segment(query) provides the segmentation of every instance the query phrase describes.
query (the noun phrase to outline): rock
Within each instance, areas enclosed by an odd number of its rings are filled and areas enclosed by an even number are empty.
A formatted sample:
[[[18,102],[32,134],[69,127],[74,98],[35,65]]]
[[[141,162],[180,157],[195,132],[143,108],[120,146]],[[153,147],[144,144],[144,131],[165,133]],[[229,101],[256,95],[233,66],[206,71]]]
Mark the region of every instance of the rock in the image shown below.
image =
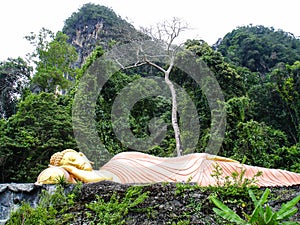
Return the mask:
[[[37,204],[39,199],[39,195],[43,189],[50,191],[48,192],[54,191],[55,187],[55,185],[50,185],[36,186],[35,184],[31,183],[9,183],[7,184],[0,184],[0,224],[5,224],[5,223],[8,219],[11,211],[17,209],[22,202],[29,202],[32,207],[35,207]]]
[[[222,224],[226,224],[226,222],[221,223],[221,219],[215,215],[212,209],[213,206],[207,198],[212,192],[206,189],[192,187],[182,183],[154,183],[156,184],[142,185],[142,192],[148,192],[148,197],[143,202],[138,205],[138,210],[129,210],[128,214],[124,217],[126,224],[132,225],[155,224],[176,224],[180,221],[189,221],[189,224],[209,224],[213,225]],[[89,183],[83,184],[82,188],[78,195],[77,201],[73,207],[69,209],[66,213],[71,213],[73,216],[70,224],[89,224],[89,218],[86,213],[88,209],[85,206],[86,204],[97,200],[96,195],[101,196],[105,201],[109,201],[114,192],[121,200],[129,187],[140,185],[138,184],[121,184],[110,181],[102,181],[97,183]],[[55,189],[55,185],[50,185],[36,186],[32,184],[0,184],[0,205],[1,219],[3,224],[8,217],[8,212],[16,207],[24,200],[29,201],[33,207],[38,201],[38,194],[44,189],[52,193]],[[288,187],[272,187],[270,199],[269,204],[273,209],[278,210],[282,204],[290,200],[300,194],[300,185]],[[236,203],[226,203],[231,209],[238,209]],[[67,186],[66,192],[72,191],[74,185]],[[295,220],[300,217],[299,211],[293,218]],[[178,188],[181,184],[180,192]],[[300,204],[296,205],[299,209]],[[265,188],[261,188],[263,192]]]
[[[180,184],[172,183],[156,183],[143,186],[143,192],[149,192],[148,197],[144,202],[139,205],[139,209],[151,208],[150,213],[143,213],[130,211],[126,217],[126,224],[172,224],[173,221],[175,225],[180,221],[188,220],[190,224],[220,224],[221,219],[217,217],[212,210],[212,206],[209,202],[208,197],[211,193],[209,190],[196,188],[189,188],[185,189],[178,194],[176,194]],[[81,194],[81,201],[85,203],[95,200],[95,195],[99,195],[109,202],[111,194],[115,192],[120,196],[123,196],[126,191],[131,185],[124,185],[108,181],[103,181],[98,183],[84,185]],[[300,185],[296,186],[286,187],[276,187],[272,188],[271,192],[278,196],[282,194],[286,196],[284,202],[287,202],[300,193]],[[81,224],[82,221],[76,220],[73,224]],[[279,204],[275,202],[273,206],[281,206],[282,202]],[[298,212],[293,219],[298,218],[300,215]]]

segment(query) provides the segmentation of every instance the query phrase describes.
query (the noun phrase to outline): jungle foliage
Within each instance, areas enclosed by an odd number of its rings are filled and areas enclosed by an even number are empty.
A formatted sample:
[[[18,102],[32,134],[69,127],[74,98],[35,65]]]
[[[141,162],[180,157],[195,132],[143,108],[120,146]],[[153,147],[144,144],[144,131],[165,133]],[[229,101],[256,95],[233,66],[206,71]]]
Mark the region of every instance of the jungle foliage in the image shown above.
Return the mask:
[[[231,62],[237,65],[249,68],[253,72],[259,72],[264,74],[270,72],[277,64],[281,62],[285,64],[292,64],[299,59],[300,49],[300,39],[295,38],[293,34],[282,30],[275,30],[273,27],[269,28],[261,25],[257,26],[251,25],[240,27],[225,35],[220,44],[215,47]]]
[[[300,77],[300,41],[291,34],[271,28],[252,25],[238,28],[227,34],[215,50],[203,40],[186,40],[184,48],[194,53],[198,60],[203,60],[214,74],[224,94],[227,114],[227,126],[224,141],[218,154],[240,160],[244,158],[244,163],[260,166],[278,168],[300,172]],[[10,59],[0,63],[0,139],[0,182],[34,182],[39,172],[48,166],[50,156],[55,152],[68,148],[79,149],[74,137],[72,122],[72,110],[74,97],[78,91],[78,84],[89,68],[105,51],[99,44],[78,69],[73,66],[77,56],[74,48],[68,41],[68,36],[62,32],[55,34],[43,29],[40,34],[28,36],[28,40],[33,41],[36,47],[34,54],[36,70],[32,69],[23,59]],[[111,77],[101,90],[95,105],[95,117],[97,133],[105,148],[113,155],[120,152],[133,150],[122,144],[115,134],[111,120],[111,112],[114,101],[123,88],[131,83],[148,75],[163,77],[155,69],[146,67],[142,69],[120,70]],[[157,96],[139,100],[132,109],[129,120],[130,128],[135,136],[142,138],[150,135],[151,129],[149,125],[154,117],[162,119],[167,125],[166,136],[163,141],[153,148],[145,149],[147,153],[159,156],[173,156],[175,148],[174,134],[171,125],[171,100]],[[186,91],[195,104],[201,128],[196,152],[204,152],[210,136],[211,122],[211,114],[208,102],[199,85],[185,73],[175,68],[170,78]],[[120,24],[125,23],[109,9],[88,4],[65,21],[64,32],[73,33],[86,21],[105,20],[110,24]],[[78,128],[83,136],[89,137],[91,131],[82,126]],[[66,79],[66,74],[73,79]],[[92,84],[86,83],[88,89]]]

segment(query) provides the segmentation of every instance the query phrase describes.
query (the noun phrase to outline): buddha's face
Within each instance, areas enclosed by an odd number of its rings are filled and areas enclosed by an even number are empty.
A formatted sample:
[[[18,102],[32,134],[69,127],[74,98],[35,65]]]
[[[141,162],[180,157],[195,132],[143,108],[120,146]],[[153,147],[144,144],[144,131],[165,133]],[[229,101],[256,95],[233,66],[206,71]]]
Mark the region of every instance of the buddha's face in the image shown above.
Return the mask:
[[[82,170],[90,171],[92,170],[92,166],[91,163],[83,153],[79,152],[66,152],[63,157],[61,161],[60,162],[60,166],[65,165],[70,165]]]

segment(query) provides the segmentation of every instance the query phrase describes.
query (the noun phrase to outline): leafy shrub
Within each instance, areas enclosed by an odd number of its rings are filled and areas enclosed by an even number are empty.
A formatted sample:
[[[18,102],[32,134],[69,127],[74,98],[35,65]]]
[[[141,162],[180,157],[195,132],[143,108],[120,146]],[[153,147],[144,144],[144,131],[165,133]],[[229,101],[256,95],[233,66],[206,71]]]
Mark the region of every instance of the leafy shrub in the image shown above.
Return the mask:
[[[95,219],[90,212],[87,217],[94,218],[94,221],[91,221],[90,224],[96,224],[93,222],[97,222],[97,224],[125,224],[124,216],[127,215],[130,210],[136,209],[136,206],[143,202],[148,196],[148,193],[142,193],[142,187],[141,186],[137,187],[130,187],[125,194],[124,198],[122,199],[114,193],[111,197],[107,203],[101,196],[96,196],[97,200],[93,202],[86,204],[86,208],[92,210],[96,215]]]
[[[25,202],[14,212],[11,214],[10,218],[7,222],[7,225],[37,225],[35,224],[44,225],[69,224],[76,219],[77,215],[72,209],[77,201],[82,184],[80,183],[75,186],[71,192],[67,193],[62,185],[57,185],[55,192],[51,193],[44,190],[41,194],[39,202],[36,207],[31,207],[29,203]],[[83,208],[86,212],[87,218],[91,220],[89,224],[124,224],[125,222],[124,217],[131,211],[137,210],[142,211],[145,209],[139,209],[136,207],[148,197],[148,192],[142,193],[142,186],[135,186],[127,189],[127,190],[122,199],[115,193],[111,196],[110,200],[106,201],[98,195],[96,201],[90,202],[83,206]],[[147,207],[145,210],[149,210]]]
[[[216,198],[211,195],[210,200],[219,208],[212,208],[216,214],[229,221],[237,224],[246,225],[258,224],[259,225],[272,225],[283,224],[296,225],[300,223],[291,221],[287,221],[290,217],[296,213],[298,209],[294,207],[300,200],[300,195],[296,197],[290,201],[285,204],[283,204],[281,208],[278,212],[274,212],[271,208],[267,203],[267,199],[271,189],[266,189],[259,200],[257,200],[252,190],[249,188],[248,192],[255,206],[255,207],[251,215],[244,213],[245,219],[243,219],[232,210]]]
[[[213,191],[215,193],[220,196],[226,197],[231,196],[242,196],[246,197],[247,190],[250,188],[255,189],[259,186],[256,185],[257,179],[258,177],[262,175],[262,172],[259,172],[253,176],[254,177],[250,179],[244,177],[246,170],[242,168],[240,172],[236,171],[235,171],[230,175],[232,176],[227,176],[223,179],[223,173],[222,168],[218,165],[216,165],[211,176],[215,178],[216,180],[217,186],[209,186],[209,189]]]

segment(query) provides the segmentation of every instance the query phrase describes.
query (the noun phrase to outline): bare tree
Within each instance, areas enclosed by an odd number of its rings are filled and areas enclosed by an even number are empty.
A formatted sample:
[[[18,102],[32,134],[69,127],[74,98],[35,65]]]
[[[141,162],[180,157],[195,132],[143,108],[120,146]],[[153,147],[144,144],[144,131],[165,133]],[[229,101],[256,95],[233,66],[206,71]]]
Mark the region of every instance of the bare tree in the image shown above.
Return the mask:
[[[147,64],[154,67],[163,73],[165,81],[169,88],[171,93],[172,99],[172,125],[175,135],[177,156],[181,156],[183,151],[182,147],[180,131],[178,123],[177,108],[177,97],[175,88],[173,83],[170,79],[170,74],[174,66],[176,56],[181,45],[175,45],[174,41],[180,34],[182,32],[187,29],[187,24],[183,23],[181,19],[177,18],[173,18],[171,21],[167,21],[160,23],[153,27],[147,28],[142,29],[142,32],[146,33],[152,40],[160,44],[164,48],[163,55],[157,55],[157,51],[153,51],[156,55],[149,54],[149,49],[143,49],[149,47],[149,46],[136,45],[136,62],[134,65],[123,67],[121,61],[116,60],[119,65],[124,69],[134,68],[140,66]],[[166,69],[154,61],[158,57],[167,57],[169,62]],[[167,55],[164,54],[167,53]]]

